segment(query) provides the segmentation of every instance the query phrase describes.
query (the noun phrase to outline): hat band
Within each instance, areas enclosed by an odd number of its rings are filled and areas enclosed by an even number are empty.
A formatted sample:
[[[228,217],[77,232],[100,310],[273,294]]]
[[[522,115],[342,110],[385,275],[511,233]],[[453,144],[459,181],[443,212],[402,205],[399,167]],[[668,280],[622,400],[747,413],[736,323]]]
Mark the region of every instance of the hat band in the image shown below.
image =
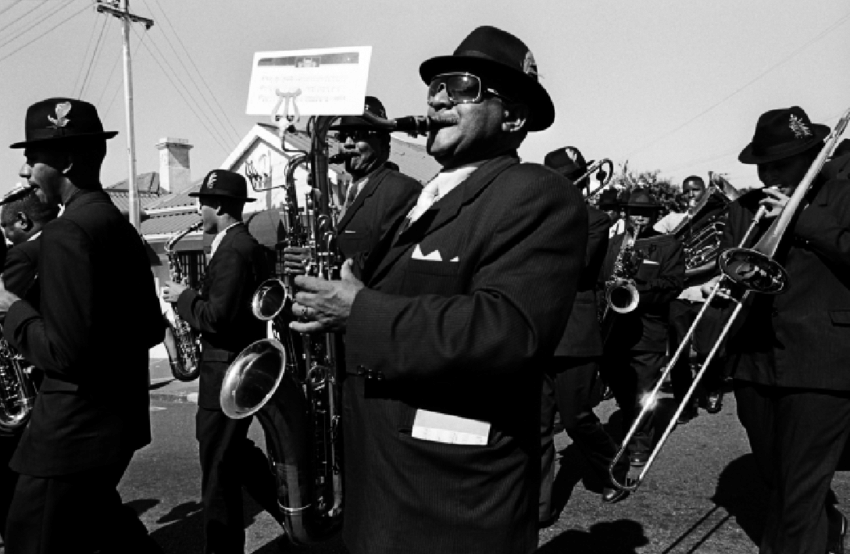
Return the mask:
[[[752,154],[757,157],[771,157],[779,155],[792,155],[806,150],[816,145],[823,140],[813,136],[803,140],[796,141],[764,146],[759,148],[753,147]]]

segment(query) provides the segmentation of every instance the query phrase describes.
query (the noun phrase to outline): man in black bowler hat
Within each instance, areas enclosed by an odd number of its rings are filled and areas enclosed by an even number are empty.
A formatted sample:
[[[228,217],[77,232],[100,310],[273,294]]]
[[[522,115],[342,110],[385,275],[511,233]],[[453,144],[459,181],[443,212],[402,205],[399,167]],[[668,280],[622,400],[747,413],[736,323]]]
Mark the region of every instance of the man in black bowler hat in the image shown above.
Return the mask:
[[[11,146],[24,149],[26,160],[19,173],[45,203],[65,206],[63,216],[45,225],[39,243],[39,307],[0,286],[0,312],[5,315],[4,332],[11,345],[45,374],[28,426],[10,465],[19,475],[6,526],[6,553],[123,552],[155,552],[159,550],[133,511],[123,506],[116,488],[133,455],[150,442],[148,379],[148,351],[163,339],[164,328],[149,263],[140,236],[102,190],[99,173],[106,151],[106,141],[118,133],[104,131],[94,105],[71,98],[51,98],[29,106],[25,122],[26,140]]]
[[[850,286],[847,279],[850,261],[850,181],[832,178],[825,169],[817,176],[785,234],[774,259],[788,272],[787,289],[778,295],[751,294],[752,302],[739,318],[739,328],[727,344],[727,354],[734,367],[734,388],[739,418],[746,430],[756,463],[769,492],[765,528],[760,543],[760,553],[807,553],[842,552],[847,521],[837,508],[830,486],[839,458],[850,431],[850,373],[846,370],[850,351]],[[768,111],[759,117],[753,138],[738,157],[742,163],[755,165],[765,188],[747,193],[732,203],[722,243],[726,247],[738,246],[760,205],[770,210],[745,246],[752,246],[772,223],[804,177],[820,151],[830,128],[812,123],[804,110],[796,106]]]
[[[226,170],[213,170],[207,174],[199,191],[189,195],[198,198],[205,234],[214,235],[207,272],[200,291],[169,281],[163,289],[163,300],[176,304],[176,311],[190,326],[201,333],[201,368],[196,429],[202,474],[204,553],[228,554],[244,552],[245,535],[243,522],[242,487],[265,509],[280,521],[277,508],[276,485],[264,453],[246,437],[252,418],[230,419],[222,412],[219,398],[223,377],[230,364],[247,345],[266,336],[265,323],[254,317],[251,311],[251,298],[259,285],[270,273],[268,258],[263,248],[250,234],[242,219],[244,203],[255,201],[247,195],[247,182],[242,175]]]
[[[529,131],[545,130],[554,120],[554,105],[539,80],[533,55],[519,38],[494,27],[479,27],[466,37],[452,55],[433,58],[420,65],[420,75],[428,87],[428,115],[434,123],[426,147],[444,169],[424,187],[412,211],[397,220],[374,249],[344,266],[339,282],[299,276],[294,314],[309,321],[289,324],[296,331],[346,330],[346,377],[343,386],[346,509],[343,538],[352,554],[410,553],[485,554],[528,553],[536,549],[540,468],[541,361],[551,357],[566,327],[587,250],[587,213],[580,193],[564,177],[535,163],[520,163],[516,151]]]
[[[598,209],[606,213],[611,220],[611,224],[609,228],[609,239],[615,235],[623,232],[625,225],[621,218],[621,212],[622,208],[618,196],[618,191],[612,187],[601,192],[598,199],[597,204]]]
[[[682,244],[674,237],[658,233],[652,228],[661,207],[647,191],[637,190],[630,194],[626,207],[626,232],[613,238],[610,243],[601,275],[607,281],[616,277],[631,280],[636,288],[638,304],[629,313],[616,313],[610,308],[603,323],[604,350],[602,372],[622,411],[623,433],[627,432],[642,407],[643,396],[654,387],[662,369],[667,346],[669,304],[683,290],[685,265]],[[645,465],[653,445],[652,419],[654,414],[651,410],[643,420],[628,447],[630,465],[638,467]],[[625,240],[633,240],[632,247],[623,248]],[[619,264],[623,269],[622,274],[615,274],[615,269]]]
[[[590,478],[602,491],[602,502],[613,503],[623,499],[627,493],[613,487],[609,477],[608,468],[618,448],[593,411],[593,407],[598,403],[599,385],[596,381],[601,357],[603,353],[601,335],[597,314],[596,284],[609,242],[608,231],[612,221],[603,211],[588,205],[588,241],[584,268],[581,275],[572,312],[565,331],[551,359],[546,362],[543,384],[541,432],[542,455],[540,511],[539,515],[541,526],[554,522],[561,508],[559,498],[553,498],[554,463],[555,453],[553,434],[553,425],[556,408],[564,429],[585,457],[591,470]],[[577,148],[571,146],[554,150],[545,156],[544,164],[573,182],[587,172],[587,164]],[[619,467],[618,481],[624,482],[628,468],[628,461],[624,456]],[[578,185],[581,190],[589,183],[586,179]]]

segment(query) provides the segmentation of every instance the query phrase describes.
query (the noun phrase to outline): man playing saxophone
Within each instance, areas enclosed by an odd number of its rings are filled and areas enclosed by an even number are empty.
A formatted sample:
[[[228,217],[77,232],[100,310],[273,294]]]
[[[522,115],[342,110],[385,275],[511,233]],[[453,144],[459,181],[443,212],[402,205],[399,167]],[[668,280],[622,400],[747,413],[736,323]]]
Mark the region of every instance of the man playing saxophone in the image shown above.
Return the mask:
[[[247,196],[247,182],[243,176],[227,170],[212,170],[204,179],[200,191],[190,195],[198,198],[204,233],[214,236],[206,277],[200,292],[169,280],[162,292],[164,301],[175,303],[177,314],[201,334],[201,369],[196,427],[202,475],[203,541],[205,554],[243,554],[245,538],[242,507],[242,487],[265,509],[277,519],[275,484],[265,456],[247,437],[252,417],[233,421],[222,412],[219,400],[222,379],[231,361],[250,343],[265,337],[265,324],[254,317],[251,311],[251,298],[260,283],[266,279],[270,271],[268,258],[263,248],[250,234],[242,219],[244,204],[255,200]]]
[[[602,372],[622,411],[624,432],[629,429],[641,408],[644,395],[652,389],[659,377],[667,347],[668,319],[669,304],[683,289],[685,267],[682,244],[672,236],[660,234],[652,228],[660,207],[648,192],[639,190],[631,193],[626,206],[626,232],[613,238],[609,245],[601,276],[613,276],[632,281],[638,297],[636,307],[627,313],[610,314],[614,309],[609,307],[606,317],[612,320],[603,322],[606,333],[602,366]],[[629,460],[632,466],[644,466],[652,448],[652,413],[644,419],[628,447]],[[624,267],[626,275],[616,275],[616,265]],[[624,240],[634,240],[632,248],[623,248]]]
[[[745,428],[760,475],[768,488],[766,522],[759,553],[817,554],[842,552],[847,520],[836,507],[837,500],[830,486],[840,455],[850,433],[850,372],[846,371],[850,353],[850,287],[847,277],[850,266],[850,181],[833,178],[827,168],[815,178],[796,217],[790,221],[775,258],[787,273],[787,287],[780,295],[750,294],[751,303],[743,310],[739,328],[727,343],[727,353],[734,368],[734,388],[739,419]],[[761,205],[769,209],[744,247],[751,247],[778,216],[820,152],[830,128],[812,123],[804,110],[796,107],[767,111],[759,117],[752,140],[741,152],[738,161],[756,166],[759,178],[766,187],[746,194],[731,204],[723,239],[725,248],[739,245]]]

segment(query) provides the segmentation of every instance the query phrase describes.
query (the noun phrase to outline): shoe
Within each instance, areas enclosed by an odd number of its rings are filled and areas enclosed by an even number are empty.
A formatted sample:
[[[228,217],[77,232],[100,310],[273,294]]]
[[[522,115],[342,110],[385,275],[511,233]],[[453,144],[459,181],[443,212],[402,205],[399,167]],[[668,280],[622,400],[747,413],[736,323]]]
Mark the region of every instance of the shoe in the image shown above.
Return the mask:
[[[830,511],[828,508],[828,533],[827,554],[845,554],[844,543],[847,530],[848,522],[845,516],[836,508],[834,506]],[[841,519],[836,523],[832,523],[839,518]]]
[[[706,412],[712,414],[716,414],[722,410],[723,400],[723,393],[719,391],[710,393],[709,393],[706,399],[706,404],[705,408]]]
[[[601,494],[601,498],[603,503],[610,504],[614,504],[626,498],[630,495],[630,491],[616,488],[614,487],[604,487]]]
[[[693,405],[688,406],[682,411],[677,420],[677,424],[683,425],[689,422],[698,416],[698,409]]]
[[[649,452],[636,452],[629,454],[629,462],[632,467],[641,467],[645,466],[649,459]]]

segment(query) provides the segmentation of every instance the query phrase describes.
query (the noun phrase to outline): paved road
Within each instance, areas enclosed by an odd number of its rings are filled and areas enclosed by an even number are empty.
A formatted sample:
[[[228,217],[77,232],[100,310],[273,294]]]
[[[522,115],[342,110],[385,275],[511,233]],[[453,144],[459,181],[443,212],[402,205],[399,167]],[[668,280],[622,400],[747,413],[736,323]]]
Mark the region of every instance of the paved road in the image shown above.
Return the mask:
[[[665,554],[703,553],[732,554],[757,552],[753,542],[761,524],[761,491],[743,431],[734,414],[734,402],[729,397],[721,413],[713,416],[704,414],[676,431],[642,488],[635,495],[614,506],[601,504],[598,494],[588,489],[574,477],[582,462],[564,434],[560,434],[556,442],[566,463],[557,480],[560,493],[569,499],[558,523],[540,532],[540,554],[580,553],[642,553]],[[120,488],[124,499],[140,512],[152,535],[168,553],[191,554],[200,553],[199,473],[194,436],[194,404],[156,400],[152,408],[154,444],[137,454]],[[317,550],[296,549],[282,542],[278,525],[267,515],[249,502],[246,517],[248,552],[265,554],[282,552],[345,552],[337,541]],[[835,481],[836,492],[850,503],[850,479],[843,473]],[[615,403],[609,400],[598,409],[604,420],[618,421]],[[261,430],[255,422],[250,434],[261,441]],[[661,400],[660,413],[670,412],[669,401]]]

